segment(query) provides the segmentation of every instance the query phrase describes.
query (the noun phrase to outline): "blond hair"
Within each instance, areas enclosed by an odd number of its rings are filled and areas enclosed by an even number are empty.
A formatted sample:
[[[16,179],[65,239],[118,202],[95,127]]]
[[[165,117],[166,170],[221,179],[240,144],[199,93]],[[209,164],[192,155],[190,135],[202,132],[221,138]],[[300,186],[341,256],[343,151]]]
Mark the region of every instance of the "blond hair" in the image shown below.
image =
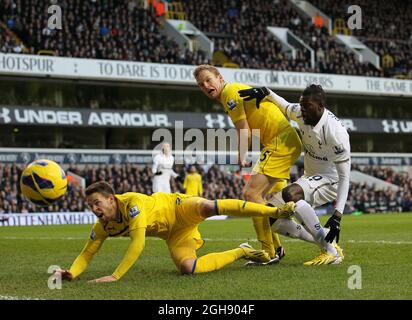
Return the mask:
[[[197,78],[202,71],[208,71],[212,73],[217,76],[221,75],[219,71],[215,66],[204,64],[203,64],[196,67],[193,72],[193,76],[194,76],[196,80]]]

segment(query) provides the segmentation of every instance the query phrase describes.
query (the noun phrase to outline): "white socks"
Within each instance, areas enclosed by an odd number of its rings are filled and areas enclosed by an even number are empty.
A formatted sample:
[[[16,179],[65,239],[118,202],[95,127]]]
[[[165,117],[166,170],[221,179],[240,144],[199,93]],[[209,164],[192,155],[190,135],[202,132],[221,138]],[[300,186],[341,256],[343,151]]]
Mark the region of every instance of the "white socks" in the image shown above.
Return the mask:
[[[272,231],[289,237],[294,238],[300,239],[304,241],[310,242],[315,244],[319,244],[317,242],[312,235],[305,230],[302,225],[297,224],[296,222],[290,219],[277,219],[275,223],[272,226]]]
[[[313,208],[304,200],[299,200],[296,204],[296,211],[295,215],[298,220],[306,230],[308,232],[312,235],[314,239],[320,248],[324,250],[333,255],[337,254],[335,247],[331,244],[325,241],[326,232],[321,225],[319,219],[316,214]]]

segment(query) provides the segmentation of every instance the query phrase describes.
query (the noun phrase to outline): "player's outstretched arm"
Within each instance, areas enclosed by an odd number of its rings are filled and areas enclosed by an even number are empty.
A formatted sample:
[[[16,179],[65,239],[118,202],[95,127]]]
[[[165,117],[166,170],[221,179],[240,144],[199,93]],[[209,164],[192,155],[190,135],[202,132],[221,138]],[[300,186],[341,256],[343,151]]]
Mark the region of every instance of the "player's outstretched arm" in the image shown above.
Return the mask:
[[[339,241],[340,232],[341,228],[340,224],[342,215],[344,211],[344,208],[349,190],[350,178],[350,161],[348,158],[346,161],[340,162],[336,164],[337,172],[338,170],[339,180],[337,190],[337,194],[336,209],[333,215],[329,219],[325,225],[325,227],[330,228],[330,230],[325,238],[326,241],[332,243],[335,239],[337,244]]]
[[[258,106],[262,100],[266,98],[269,101],[275,104],[281,111],[285,115],[290,119],[297,121],[300,116],[300,103],[291,103],[289,102],[266,87],[261,87],[259,88],[254,88],[242,90],[238,91],[239,95],[246,101],[253,100],[251,99],[256,99],[256,104],[258,108]]]
[[[252,163],[248,163],[246,157],[251,144],[252,138],[251,132],[247,119],[243,119],[236,121],[234,124],[238,134],[238,157],[239,165],[242,167],[250,167]]]
[[[106,238],[97,238],[93,239],[89,239],[79,256],[76,258],[71,267],[67,272],[67,280],[72,280],[77,277],[86,269],[93,257],[95,253],[97,253]]]
[[[238,92],[239,96],[245,101],[249,101],[255,99],[256,99],[256,107],[258,108],[260,107],[260,103],[265,97],[269,95],[269,89],[265,87],[257,87],[253,88],[240,90]]]
[[[274,103],[285,113],[287,106],[291,104],[283,98],[278,95],[268,88],[266,87],[254,87],[256,88],[252,88],[238,91],[239,95],[246,101],[256,99],[256,105],[258,109],[260,104],[260,103],[263,99],[267,98],[270,101]]]
[[[133,265],[136,261],[140,255],[144,248],[145,244],[145,238],[146,228],[138,228],[130,231],[131,242],[125,255],[122,261],[113,273],[112,275],[106,276],[89,281],[90,282],[94,282],[98,283],[105,282],[111,282],[119,280]]]

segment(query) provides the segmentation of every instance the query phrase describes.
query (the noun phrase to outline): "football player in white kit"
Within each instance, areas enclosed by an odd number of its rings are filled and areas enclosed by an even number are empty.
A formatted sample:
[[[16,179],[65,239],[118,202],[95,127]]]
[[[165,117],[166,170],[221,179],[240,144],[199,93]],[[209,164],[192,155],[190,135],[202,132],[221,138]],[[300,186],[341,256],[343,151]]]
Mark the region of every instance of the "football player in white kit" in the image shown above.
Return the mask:
[[[179,175],[173,170],[174,161],[174,157],[171,153],[171,149],[170,144],[164,143],[162,146],[162,152],[154,157],[153,162],[152,171],[154,175],[152,185],[153,193],[158,192],[162,192],[171,193],[170,180],[171,176],[175,178]]]
[[[295,182],[282,190],[281,195],[284,202],[292,201],[296,202],[295,217],[303,226],[299,225],[292,220],[278,219],[272,225],[272,229],[278,233],[311,242],[315,243],[321,248],[321,254],[313,259],[303,264],[307,265],[338,264],[343,261],[343,250],[335,243],[339,242],[340,224],[349,189],[351,160],[349,136],[342,122],[330,111],[325,106],[325,94],[321,86],[312,84],[303,91],[299,103],[291,103],[276,94],[266,87],[243,90],[239,91],[240,96],[248,100],[257,99],[257,104],[264,99],[268,99],[277,105],[287,117],[297,122],[304,148],[304,175]],[[330,217],[325,226],[330,228],[328,234],[322,226],[313,208],[336,200],[336,206],[334,214]]]

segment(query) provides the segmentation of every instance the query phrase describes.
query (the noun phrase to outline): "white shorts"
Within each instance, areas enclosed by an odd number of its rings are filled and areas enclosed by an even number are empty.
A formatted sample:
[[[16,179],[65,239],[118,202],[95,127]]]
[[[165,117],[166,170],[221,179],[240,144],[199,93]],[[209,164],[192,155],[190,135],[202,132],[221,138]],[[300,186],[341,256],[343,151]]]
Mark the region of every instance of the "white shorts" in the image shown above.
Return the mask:
[[[338,182],[328,177],[319,175],[307,176],[303,175],[295,183],[301,186],[304,193],[305,201],[309,203],[313,207],[317,207],[329,202],[334,202],[337,198],[337,190]]]
[[[153,193],[160,192],[171,193],[170,181],[169,179],[165,179],[161,177],[154,177],[153,179],[152,190],[153,188]]]

